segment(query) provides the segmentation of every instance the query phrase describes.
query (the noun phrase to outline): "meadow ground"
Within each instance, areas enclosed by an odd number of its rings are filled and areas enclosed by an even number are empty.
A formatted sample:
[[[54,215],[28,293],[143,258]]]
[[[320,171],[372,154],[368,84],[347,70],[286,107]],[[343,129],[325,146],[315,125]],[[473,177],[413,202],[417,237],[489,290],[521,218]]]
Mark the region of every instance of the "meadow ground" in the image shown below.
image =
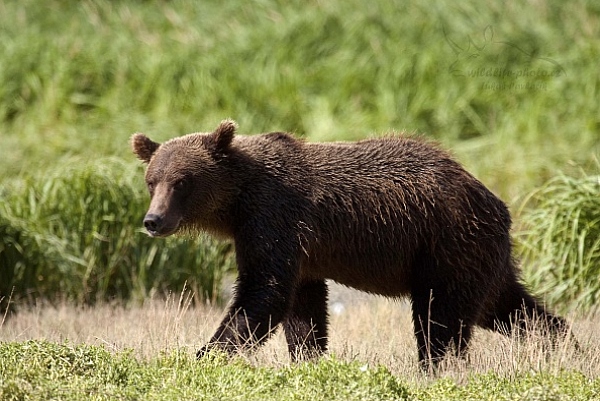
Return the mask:
[[[137,358],[147,360],[161,353],[182,350],[192,355],[210,336],[222,317],[223,308],[212,306],[193,305],[189,292],[171,296],[166,300],[150,299],[140,305],[128,306],[104,304],[93,307],[85,307],[66,304],[55,306],[46,305],[34,307],[4,321],[0,331],[0,342],[44,340],[58,343],[67,341],[74,344],[82,343],[100,346],[114,352],[132,351]],[[396,375],[419,383],[432,377],[423,374],[418,365],[409,304],[405,301],[358,294],[351,290],[334,287],[334,300],[340,293],[355,295],[331,303],[330,353],[340,360],[349,362],[356,361],[373,366],[383,365]],[[549,341],[533,333],[523,338],[507,337],[477,329],[471,344],[467,360],[448,360],[438,375],[462,382],[472,374],[483,374],[491,372],[507,377],[533,371],[557,374],[563,370],[576,371],[590,378],[600,378],[600,339],[594,334],[600,322],[600,316],[571,317],[572,330],[582,348],[578,352],[571,342],[562,343],[550,354],[543,352]],[[282,367],[290,364],[283,333],[278,333],[255,353],[243,356],[252,364],[259,366]]]
[[[330,354],[316,362],[296,364],[290,362],[282,333],[277,333],[266,345],[255,352],[229,360],[217,355],[196,361],[194,352],[209,338],[222,316],[223,308],[194,304],[189,293],[174,294],[166,299],[149,299],[141,305],[129,306],[105,304],[85,307],[66,304],[35,306],[1,322],[0,329],[0,400],[16,400],[215,400],[415,400],[600,400],[600,341],[595,333],[600,321],[600,316],[568,317],[580,346],[579,350],[569,341],[560,343],[549,353],[550,341],[532,332],[519,339],[477,330],[466,360],[449,359],[443,362],[439,371],[426,373],[418,367],[409,306],[406,302],[362,295],[346,298],[337,289],[333,291],[331,308]]]

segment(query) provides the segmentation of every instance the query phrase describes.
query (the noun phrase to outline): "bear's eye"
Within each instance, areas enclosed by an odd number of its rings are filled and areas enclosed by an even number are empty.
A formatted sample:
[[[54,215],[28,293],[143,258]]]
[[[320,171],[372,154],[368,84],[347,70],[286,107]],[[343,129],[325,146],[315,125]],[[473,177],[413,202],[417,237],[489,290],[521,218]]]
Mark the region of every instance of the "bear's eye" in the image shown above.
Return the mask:
[[[147,187],[150,193],[152,193],[154,191],[155,185],[153,182],[147,182]]]
[[[186,178],[182,178],[175,183],[174,188],[177,190],[183,190],[187,185],[188,179]]]

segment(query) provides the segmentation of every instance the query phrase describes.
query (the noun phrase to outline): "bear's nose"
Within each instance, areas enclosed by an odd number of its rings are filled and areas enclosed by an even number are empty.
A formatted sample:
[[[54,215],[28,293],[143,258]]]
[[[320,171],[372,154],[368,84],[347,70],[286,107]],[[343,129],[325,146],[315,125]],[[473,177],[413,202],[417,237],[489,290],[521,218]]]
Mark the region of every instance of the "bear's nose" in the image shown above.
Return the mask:
[[[146,229],[150,232],[157,232],[160,227],[162,219],[161,217],[155,214],[147,214],[145,217],[143,222]]]

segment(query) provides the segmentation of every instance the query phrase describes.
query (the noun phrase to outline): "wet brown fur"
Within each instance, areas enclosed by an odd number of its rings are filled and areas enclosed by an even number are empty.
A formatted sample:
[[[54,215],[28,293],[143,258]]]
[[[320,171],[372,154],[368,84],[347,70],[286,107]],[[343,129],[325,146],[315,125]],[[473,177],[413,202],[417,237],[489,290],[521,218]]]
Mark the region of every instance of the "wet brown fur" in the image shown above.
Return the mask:
[[[327,349],[327,278],[360,290],[391,297],[410,297],[421,362],[440,360],[451,346],[459,355],[466,349],[473,326],[509,332],[522,317],[540,316],[554,332],[564,329],[564,321],[545,310],[523,287],[511,255],[511,219],[506,205],[445,152],[423,140],[399,136],[348,143],[306,143],[282,132],[251,136],[235,136],[236,123],[226,119],[213,133],[186,135],[158,145],[140,133],[133,136],[132,145],[136,154],[148,165],[146,176],[152,199],[145,221],[151,235],[164,236],[183,230],[204,230],[234,240],[239,273],[235,295],[224,321],[199,356],[214,346],[233,352],[264,341],[280,323],[283,327],[292,358],[317,355]]]

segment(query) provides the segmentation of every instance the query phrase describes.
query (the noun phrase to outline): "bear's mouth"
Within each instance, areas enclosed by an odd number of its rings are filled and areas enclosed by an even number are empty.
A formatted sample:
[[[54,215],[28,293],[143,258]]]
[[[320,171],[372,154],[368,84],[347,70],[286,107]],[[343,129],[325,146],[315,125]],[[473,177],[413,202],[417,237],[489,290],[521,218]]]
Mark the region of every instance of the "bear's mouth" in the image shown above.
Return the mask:
[[[174,229],[165,230],[161,231],[151,230],[146,230],[147,234],[151,237],[156,238],[164,238],[176,233],[175,232],[179,229],[176,228]]]
[[[176,233],[179,229],[179,225],[177,225],[173,227],[163,227],[162,229],[158,230],[152,230],[146,229],[147,232],[150,237],[157,238],[162,238],[167,237]]]

